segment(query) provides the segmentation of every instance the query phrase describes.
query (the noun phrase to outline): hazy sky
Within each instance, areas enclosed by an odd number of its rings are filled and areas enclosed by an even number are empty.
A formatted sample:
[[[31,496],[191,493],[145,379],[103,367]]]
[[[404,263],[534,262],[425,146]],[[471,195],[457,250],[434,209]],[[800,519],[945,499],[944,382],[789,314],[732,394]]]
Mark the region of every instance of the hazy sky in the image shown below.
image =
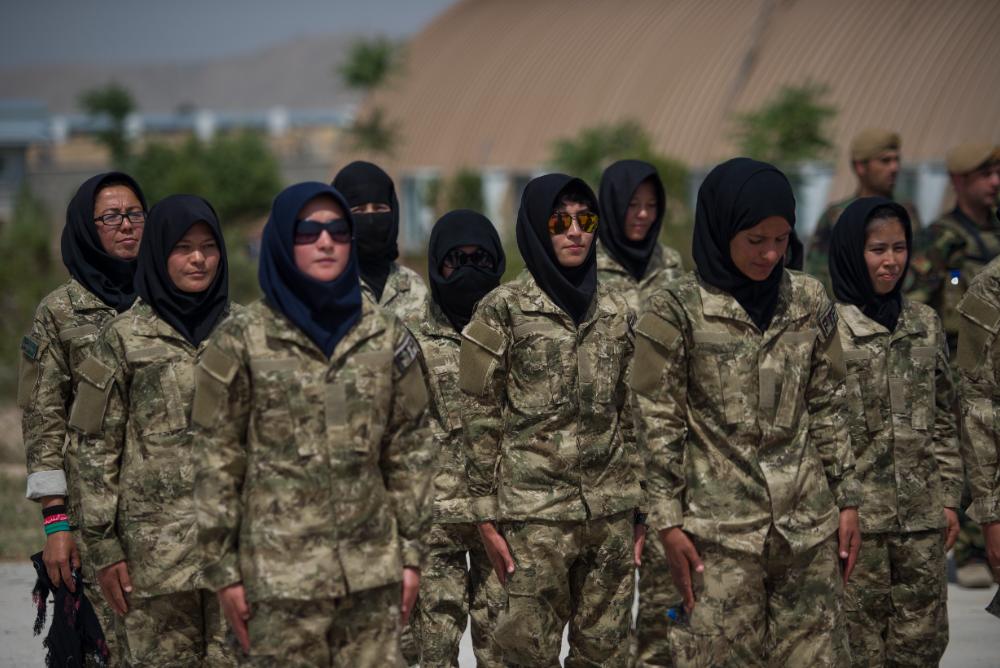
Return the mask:
[[[399,37],[416,31],[455,0],[45,0],[0,0],[0,62],[1,66],[73,62],[114,62],[122,58],[134,62],[195,59],[241,52],[304,35],[355,33],[382,33]]]

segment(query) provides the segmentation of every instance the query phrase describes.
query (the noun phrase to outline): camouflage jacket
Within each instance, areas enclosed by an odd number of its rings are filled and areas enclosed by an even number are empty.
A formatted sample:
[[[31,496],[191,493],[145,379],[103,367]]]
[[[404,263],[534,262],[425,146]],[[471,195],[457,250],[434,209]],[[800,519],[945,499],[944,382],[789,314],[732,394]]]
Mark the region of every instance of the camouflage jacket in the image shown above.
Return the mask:
[[[387,278],[380,301],[376,301],[374,292],[362,280],[362,290],[371,302],[388,311],[402,320],[405,325],[412,329],[416,327],[425,314],[425,305],[428,298],[428,289],[419,275],[414,271],[397,263],[393,263]]]
[[[125,559],[137,596],[154,596],[200,588],[202,562],[197,550],[193,495],[192,433],[190,427],[190,411],[194,390],[194,366],[205,342],[196,349],[140,299],[129,310],[107,323],[91,356],[78,367],[80,379],[68,424],[83,435],[79,449],[80,491],[83,536],[97,570]]]
[[[677,251],[663,244],[658,244],[651,257],[646,273],[641,281],[636,281],[629,272],[616,261],[598,241],[596,254],[598,278],[609,290],[624,297],[630,309],[638,314],[641,305],[648,297],[650,293],[661,287],[671,280],[680,276],[683,271],[681,256]]]
[[[955,397],[943,328],[932,308],[906,299],[896,329],[892,333],[864,315],[856,306],[838,302],[839,328],[847,374],[848,421],[857,474],[863,493],[860,515],[862,532],[912,532],[944,527],[943,507],[958,508],[963,484],[954,413]]]
[[[961,317],[958,340],[957,366],[960,385],[962,425],[961,434],[962,455],[972,495],[972,503],[967,510],[968,516],[980,523],[1000,522],[1000,257],[991,262],[973,281],[958,307]]]
[[[469,483],[478,520],[580,520],[602,517],[639,507],[643,501],[641,465],[635,442],[630,397],[624,381],[633,351],[632,313],[623,299],[598,282],[598,292],[584,321],[578,327],[537,285],[529,272],[523,271],[516,279],[497,288],[480,302],[470,323],[463,331],[459,384],[470,400],[462,415],[467,445]]]
[[[919,234],[913,259],[911,263],[912,285],[908,291],[908,296],[929,305],[936,310],[941,318],[953,353],[956,345],[960,318],[957,308],[958,304],[969,285],[978,273],[995,257],[1000,256],[1000,225],[994,212],[991,225],[987,228],[981,228],[957,208],[932,223]]]
[[[845,408],[844,371],[835,310],[819,282],[803,273],[784,271],[777,310],[767,331],[761,334],[734,297],[702,282],[691,272],[652,297],[636,327],[636,351],[630,383],[637,394],[637,423],[647,439],[647,486],[650,526],[658,530],[680,525],[687,532],[729,548],[756,554],[762,553],[767,533],[772,526],[799,552],[828,539],[839,526],[839,508],[859,506],[860,492],[843,412]]]
[[[212,590],[242,581],[251,600],[332,598],[401,581],[403,565],[420,568],[425,556],[423,537],[430,525],[432,507],[431,490],[435,453],[426,425],[427,394],[423,359],[417,343],[398,319],[362,299],[362,318],[337,345],[330,358],[283,315],[260,300],[229,319],[214,332],[197,368],[192,420],[195,427],[195,506],[198,519],[198,539],[207,560],[205,579]]]
[[[430,409],[433,437],[438,448],[438,460],[434,486],[434,521],[438,523],[473,522],[477,519],[471,508],[473,501],[469,492],[461,417],[468,400],[459,389],[459,360],[462,336],[456,331],[438,306],[428,299],[424,318],[413,332],[419,343],[426,360],[431,398]]]
[[[19,367],[18,404],[23,410],[22,429],[27,461],[27,498],[36,499],[50,495],[67,496],[70,516],[74,524],[79,524],[77,449],[79,439],[67,429],[67,423],[76,385],[80,378],[75,369],[89,356],[103,325],[119,314],[73,279],[71,279],[44,298],[36,310],[30,333],[22,340]]]

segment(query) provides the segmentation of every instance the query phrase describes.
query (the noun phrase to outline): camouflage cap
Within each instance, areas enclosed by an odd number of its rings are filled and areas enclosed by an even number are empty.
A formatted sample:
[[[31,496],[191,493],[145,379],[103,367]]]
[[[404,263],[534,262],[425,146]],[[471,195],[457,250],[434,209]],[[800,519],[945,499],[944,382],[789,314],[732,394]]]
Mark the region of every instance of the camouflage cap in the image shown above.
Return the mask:
[[[864,129],[854,137],[850,145],[850,156],[852,161],[865,161],[876,157],[885,150],[899,150],[901,145],[899,133],[883,129],[873,128]]]
[[[1000,161],[1000,146],[987,143],[966,143],[953,148],[946,154],[946,164],[948,172],[954,174],[964,174],[974,171],[988,162]]]

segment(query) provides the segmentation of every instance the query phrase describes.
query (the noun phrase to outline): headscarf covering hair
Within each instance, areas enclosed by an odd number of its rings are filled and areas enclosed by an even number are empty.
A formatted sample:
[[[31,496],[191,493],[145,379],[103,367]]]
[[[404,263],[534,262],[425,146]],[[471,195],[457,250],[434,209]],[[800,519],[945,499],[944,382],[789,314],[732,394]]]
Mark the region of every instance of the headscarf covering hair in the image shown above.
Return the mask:
[[[645,274],[650,260],[656,248],[664,216],[666,199],[663,185],[656,169],[652,164],[637,160],[622,160],[612,164],[604,171],[600,185],[600,222],[597,233],[604,249],[637,280],[641,280]],[[629,204],[638,186],[646,180],[651,181],[657,199],[657,214],[644,239],[637,242],[628,239],[624,229]]]
[[[193,345],[197,346],[212,332],[227,310],[229,299],[229,283],[227,255],[222,231],[216,212],[209,202],[198,196],[181,194],[168,196],[156,204],[149,213],[138,260],[135,282],[136,292],[156,313]],[[216,241],[220,255],[215,275],[209,286],[202,292],[192,293],[183,291],[175,285],[167,270],[168,259],[173,249],[189,230],[199,222],[207,225]]]
[[[829,266],[834,294],[837,300],[857,306],[865,316],[879,323],[891,332],[895,330],[902,307],[902,287],[909,265],[909,254],[912,250],[912,234],[910,218],[904,206],[882,196],[856,199],[844,210],[832,230]],[[906,265],[893,291],[885,295],[878,295],[872,284],[864,254],[868,226],[874,221],[887,219],[887,212],[900,221],[904,230],[908,254]]]
[[[128,187],[136,196],[145,211],[147,204],[141,189],[133,178],[123,172],[107,172],[91,177],[81,185],[67,207],[66,220],[61,239],[61,249],[63,262],[72,277],[100,300],[120,313],[128,309],[134,301],[136,294],[132,284],[137,261],[118,259],[103,249],[94,219],[94,207],[97,196],[103,188],[118,185]]]
[[[574,192],[589,200],[592,212],[597,205],[597,199],[592,190],[581,179],[558,173],[552,173],[533,179],[527,185],[522,195],[516,223],[516,237],[518,247],[527,268],[543,292],[578,325],[582,322],[595,295],[597,283],[595,245],[591,244],[587,257],[580,266],[573,268],[563,267],[556,258],[548,228],[548,219],[566,192]]]
[[[355,161],[342,168],[333,181],[332,186],[341,193],[351,207],[372,203],[389,205],[391,212],[353,214],[356,241],[361,278],[374,292],[377,300],[381,300],[387,278],[392,264],[398,257],[399,206],[393,182],[386,172],[371,162]]]
[[[498,234],[492,222],[480,213],[465,209],[448,212],[437,221],[431,231],[428,252],[428,274],[432,298],[442,310],[454,328],[459,331],[470,321],[476,303],[498,286],[505,270],[505,254]],[[475,244],[494,259],[494,269],[469,265],[457,267],[447,279],[442,276],[440,269],[444,257],[454,248]]]
[[[782,172],[770,164],[746,158],[734,158],[717,166],[707,175],[698,192],[693,242],[693,256],[699,276],[707,283],[732,295],[748,314],[759,330],[765,331],[770,324],[777,307],[784,262],[778,262],[768,277],[761,281],[753,281],[737,268],[730,255],[730,241],[737,233],[755,226],[768,217],[781,216],[793,227],[795,222],[795,200],[790,183]]]
[[[294,236],[298,213],[310,200],[323,195],[331,197],[343,210],[345,219],[354,227],[347,200],[333,187],[319,182],[305,182],[289,186],[275,197],[270,216],[263,230],[258,277],[261,289],[270,305],[281,312],[307,335],[329,357],[338,343],[361,318],[362,300],[355,243],[352,243],[348,264],[337,278],[330,282],[317,281],[297,268],[294,258]]]

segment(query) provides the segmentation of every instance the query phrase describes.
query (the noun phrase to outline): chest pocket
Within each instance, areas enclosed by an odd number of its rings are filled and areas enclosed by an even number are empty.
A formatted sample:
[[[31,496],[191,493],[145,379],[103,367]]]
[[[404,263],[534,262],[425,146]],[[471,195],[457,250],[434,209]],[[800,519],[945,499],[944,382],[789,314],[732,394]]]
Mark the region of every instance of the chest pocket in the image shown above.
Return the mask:
[[[145,436],[171,433],[188,428],[188,411],[193,387],[192,372],[193,360],[183,358],[164,345],[126,351],[126,360],[132,369],[132,378],[129,390],[129,419],[138,433]],[[181,383],[187,381],[183,392]]]
[[[450,432],[461,428],[459,377],[457,356],[453,361],[444,355],[438,355],[428,354],[429,377],[432,385],[433,400],[444,430]]]
[[[761,369],[761,407],[767,415],[771,409],[766,403],[777,401],[774,411],[774,425],[784,428],[792,428],[796,422],[796,418],[804,406],[804,397],[811,371],[811,355],[817,335],[816,330],[803,330],[784,333],[777,338],[773,355],[776,365],[766,364]]]
[[[848,405],[851,413],[849,423],[855,432],[862,430],[872,435],[883,428],[882,407],[884,388],[880,388],[875,385],[875,378],[880,376],[872,366],[872,352],[864,349],[847,349],[842,352],[847,369],[846,384]]]
[[[323,404],[325,397],[319,396],[322,383],[312,382],[315,374],[306,368],[306,364],[296,358],[251,358],[250,365],[255,411],[256,429],[262,442],[277,455],[282,454],[301,457],[309,457],[320,453],[323,431],[322,412],[314,408]],[[309,410],[310,394],[317,394],[313,410]]]
[[[60,341],[68,352],[68,357],[71,368],[76,369],[81,362],[91,355],[93,347],[97,341],[100,329],[97,325],[88,323],[78,326],[61,330],[59,334]]]
[[[571,339],[565,342],[552,336],[558,332],[556,326],[544,321],[517,323],[512,330],[514,340],[509,352],[510,368],[510,380],[508,388],[508,399],[515,408],[538,408],[552,405],[563,393],[559,385],[567,380],[563,371],[562,346],[573,348]]]
[[[904,389],[909,392],[909,401],[911,413],[911,426],[917,430],[925,430],[929,429],[933,421],[935,407],[936,381],[935,377],[937,349],[933,346],[912,346],[911,351],[911,359],[912,377]],[[897,412],[894,404],[893,411]]]
[[[578,371],[581,390],[586,387],[592,388],[593,400],[598,403],[614,403],[623,372],[623,359],[626,348],[626,322],[619,320],[608,327],[599,324],[588,338],[584,347],[578,349]]]
[[[391,350],[359,353],[352,356],[350,367],[342,370],[334,382],[346,392],[345,426],[351,431],[343,441],[351,443],[350,449],[354,456],[361,455],[363,459],[373,459],[377,457],[376,449],[381,442],[391,412],[393,355]],[[329,421],[331,427],[338,427],[334,421]],[[338,448],[335,442],[332,447]]]
[[[746,386],[747,372],[743,367],[746,362],[739,354],[739,339],[725,332],[702,330],[695,330],[693,334],[693,349],[689,359],[691,367],[689,375],[690,387],[701,387],[707,405],[717,405],[720,397],[722,398],[722,412],[726,424],[739,424],[751,417],[755,411],[751,404],[754,396]]]

